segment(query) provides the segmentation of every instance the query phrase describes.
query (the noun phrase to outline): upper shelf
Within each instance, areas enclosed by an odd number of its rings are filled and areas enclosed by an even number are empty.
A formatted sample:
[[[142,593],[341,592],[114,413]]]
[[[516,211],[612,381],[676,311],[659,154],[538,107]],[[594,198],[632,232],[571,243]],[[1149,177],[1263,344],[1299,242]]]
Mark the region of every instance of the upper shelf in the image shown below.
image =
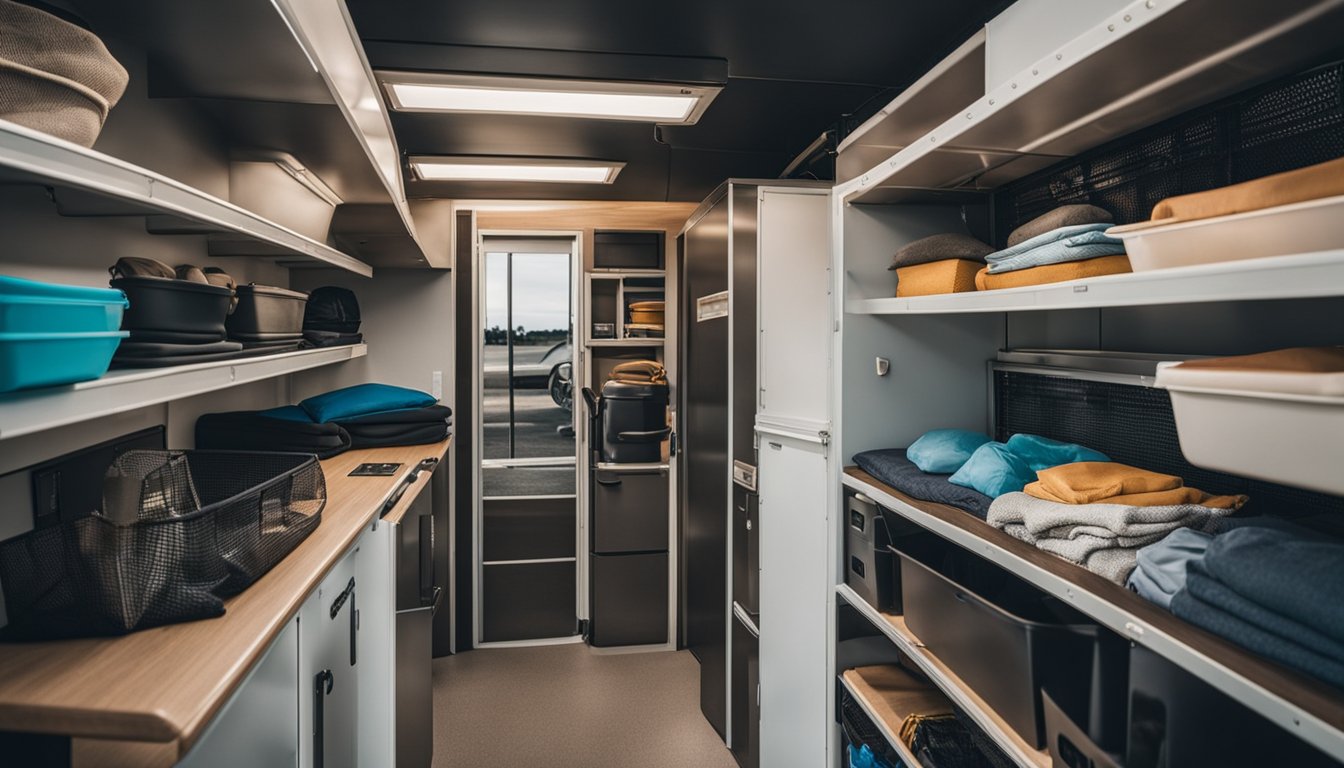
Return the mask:
[[[1307,66],[1337,47],[1338,31],[1344,28],[1344,0],[1286,0],[1271,3],[1246,0],[1137,0],[995,89],[973,101],[908,146],[875,163],[867,172],[837,187],[842,198],[851,203],[882,203],[928,198],[921,190],[987,191],[1108,141],[1273,77]]]
[[[69,385],[21,391],[0,395],[0,440],[11,438],[156,404],[362,357],[367,354],[367,345],[360,344],[154,369],[113,371],[98,379]]]
[[[986,559],[1069,604],[1129,640],[1143,644],[1283,728],[1338,759],[1344,755],[1344,698],[1338,690],[1260,657],[1189,624],[1117,584],[1019,540],[956,508],[913,499],[853,467],[842,476],[843,485],[866,494],[885,508]]]
[[[319,266],[333,266],[366,276],[372,275],[372,267],[358,259],[205,192],[133,164],[0,119],[0,182],[41,184],[85,199],[89,194],[99,199],[98,208],[121,215],[155,215],[164,214],[200,225],[202,231],[228,233],[275,251],[276,255]]]
[[[941,314],[1027,311],[1230,301],[1323,297],[1344,295],[1344,250],[1259,258],[1114,275],[1027,287],[901,298],[851,298],[845,304],[849,314]],[[861,295],[867,286],[850,284],[850,295]]]

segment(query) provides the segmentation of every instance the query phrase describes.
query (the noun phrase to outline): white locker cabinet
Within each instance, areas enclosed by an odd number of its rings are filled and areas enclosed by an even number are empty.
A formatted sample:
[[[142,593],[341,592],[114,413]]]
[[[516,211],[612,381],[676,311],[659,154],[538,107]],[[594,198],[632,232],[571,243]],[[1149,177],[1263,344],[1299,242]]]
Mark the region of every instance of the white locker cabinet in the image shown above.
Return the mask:
[[[772,768],[808,768],[827,764],[827,701],[833,694],[833,679],[824,665],[828,640],[827,475],[826,446],[815,440],[766,433],[761,435],[760,544],[760,765]]]
[[[397,542],[395,526],[379,521],[360,537],[355,564],[357,590],[359,595],[358,614],[358,717],[357,756],[359,766],[393,766],[395,759],[395,667],[396,661],[394,548]],[[427,489],[415,503],[428,503],[430,494]],[[423,649],[427,659],[430,650]]]
[[[179,768],[235,768],[242,765],[251,768],[292,768],[298,765],[300,750],[300,730],[298,716],[298,702],[301,694],[299,676],[299,629],[297,620],[291,620],[196,745],[179,764]]]
[[[359,690],[358,660],[361,653],[356,630],[357,549],[350,552],[332,568],[317,590],[306,600],[299,613],[300,639],[299,683],[301,766],[305,768],[352,768],[357,765]]]

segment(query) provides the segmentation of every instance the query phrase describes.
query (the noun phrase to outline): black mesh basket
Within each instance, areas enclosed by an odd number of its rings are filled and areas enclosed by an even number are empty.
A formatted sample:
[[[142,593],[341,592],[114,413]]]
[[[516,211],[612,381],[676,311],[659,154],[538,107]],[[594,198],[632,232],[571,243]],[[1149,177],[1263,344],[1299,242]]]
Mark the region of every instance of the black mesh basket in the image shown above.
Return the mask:
[[[3,631],[4,639],[21,640],[116,635],[154,626],[222,615],[224,599],[243,591],[294,549],[318,525],[326,499],[325,479],[316,457],[306,454],[193,451],[129,451],[110,467],[104,482],[103,509],[87,517],[0,543],[0,572],[9,624]]]

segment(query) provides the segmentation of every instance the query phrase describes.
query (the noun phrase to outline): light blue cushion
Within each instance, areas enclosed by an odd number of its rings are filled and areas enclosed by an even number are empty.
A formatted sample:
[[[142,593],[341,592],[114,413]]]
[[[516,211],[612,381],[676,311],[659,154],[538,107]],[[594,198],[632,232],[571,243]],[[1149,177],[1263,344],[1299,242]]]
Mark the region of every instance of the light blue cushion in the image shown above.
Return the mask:
[[[956,429],[937,429],[927,432],[911,444],[906,452],[906,458],[918,467],[922,472],[937,474],[952,474],[963,466],[977,448],[991,440],[988,436],[975,432]]]
[[[304,400],[299,404],[315,422],[324,423],[395,410],[426,407],[437,403],[436,397],[424,392],[406,388],[374,383],[358,385],[330,392]]]
[[[989,442],[978,447],[965,464],[949,478],[949,482],[960,486],[972,488],[989,497],[996,497],[1009,492],[1021,492],[1028,483],[1035,481],[1036,474],[1023,459],[1012,452],[1005,443]]]
[[[312,423],[312,418],[302,407],[295,405],[287,405],[258,412],[258,415],[280,420],[295,422]]]
[[[1081,445],[1066,443],[1034,435],[1022,433],[1011,436],[1006,445],[1009,450],[1024,461],[1032,471],[1036,472],[1059,465],[1085,461],[1102,462],[1111,461],[1106,455]]]

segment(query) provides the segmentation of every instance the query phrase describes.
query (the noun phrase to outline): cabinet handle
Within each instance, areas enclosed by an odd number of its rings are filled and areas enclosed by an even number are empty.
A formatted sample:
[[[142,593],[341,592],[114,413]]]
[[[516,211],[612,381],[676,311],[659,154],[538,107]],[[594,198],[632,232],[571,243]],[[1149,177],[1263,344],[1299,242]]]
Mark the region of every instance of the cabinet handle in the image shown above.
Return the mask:
[[[323,768],[324,762],[324,704],[325,696],[330,694],[334,686],[334,675],[328,668],[317,673],[314,678],[313,701],[313,768]]]
[[[356,584],[355,578],[351,577],[344,590],[334,599],[329,611],[330,619],[335,620],[347,601],[350,603],[349,621],[350,629],[350,666],[355,666],[357,662],[357,641],[358,619],[355,600]]]

